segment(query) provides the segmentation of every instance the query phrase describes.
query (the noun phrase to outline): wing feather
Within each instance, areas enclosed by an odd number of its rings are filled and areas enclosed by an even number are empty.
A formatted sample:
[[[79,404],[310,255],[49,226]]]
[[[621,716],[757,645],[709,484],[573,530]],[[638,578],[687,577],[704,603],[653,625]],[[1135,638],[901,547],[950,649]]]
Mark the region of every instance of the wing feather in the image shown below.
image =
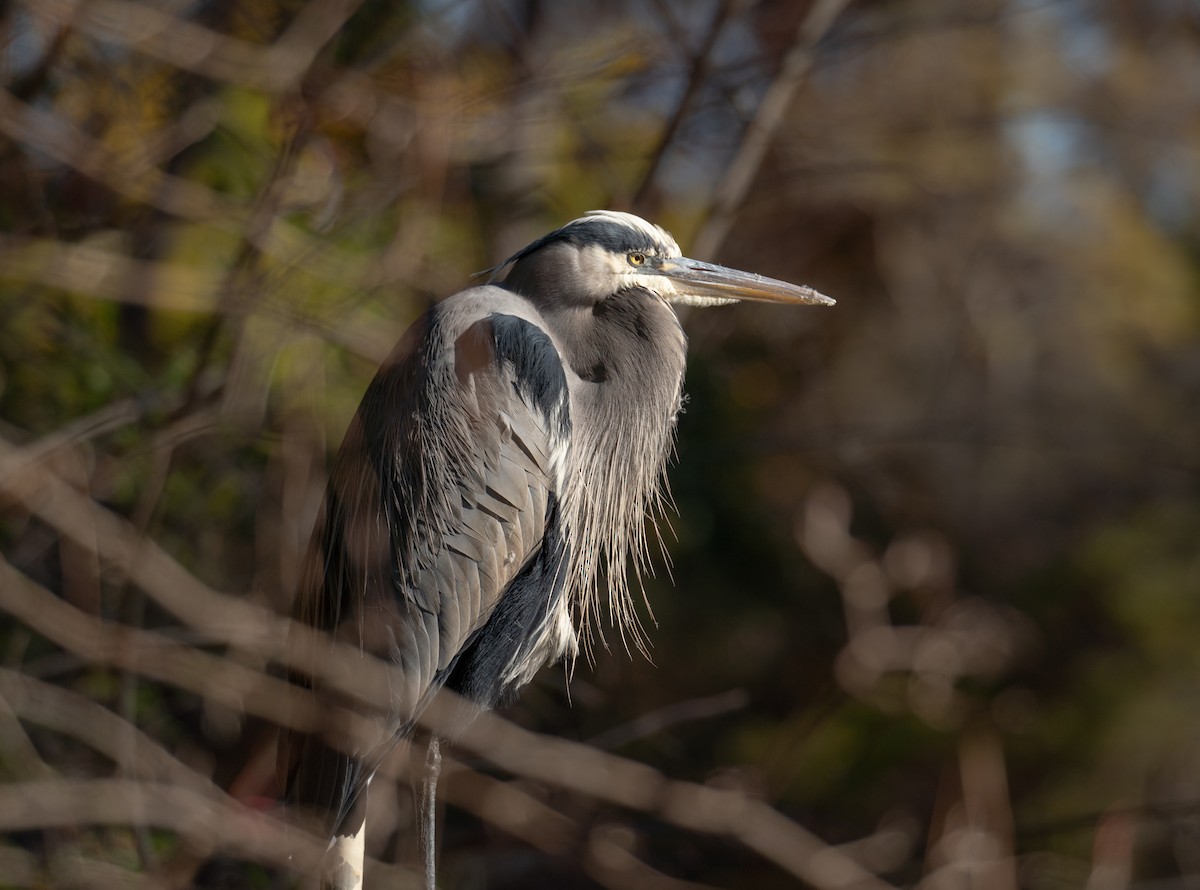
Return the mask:
[[[403,671],[404,689],[393,690],[385,736],[352,757],[334,751],[314,737],[293,737],[281,742],[280,763],[298,803],[323,809],[336,828],[383,755],[408,727],[490,621],[502,618],[497,607],[517,578],[542,557],[550,520],[557,522],[557,455],[563,454],[569,434],[568,394],[563,368],[549,337],[529,320],[496,313],[457,326],[436,308],[406,335],[370,386],[341,446],[303,571],[296,607],[297,617],[357,646],[365,656],[387,657]],[[517,640],[498,670],[505,678],[531,676],[530,666],[512,667],[546,642],[534,639],[556,616],[531,616],[527,603],[507,611],[520,614],[525,640]],[[547,586],[541,608],[548,611],[561,593],[557,566],[539,566],[535,582]],[[554,560],[563,549],[555,527]],[[555,656],[552,646],[536,656]]]

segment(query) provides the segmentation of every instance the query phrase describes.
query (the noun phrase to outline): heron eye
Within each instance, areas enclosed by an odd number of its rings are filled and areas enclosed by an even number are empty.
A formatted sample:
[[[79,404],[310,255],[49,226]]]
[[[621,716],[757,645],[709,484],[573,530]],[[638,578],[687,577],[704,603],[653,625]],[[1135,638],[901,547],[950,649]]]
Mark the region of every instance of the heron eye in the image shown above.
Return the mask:
[[[643,253],[639,253],[635,252],[628,255],[628,260],[631,265],[636,266],[642,266],[646,261],[646,255]]]

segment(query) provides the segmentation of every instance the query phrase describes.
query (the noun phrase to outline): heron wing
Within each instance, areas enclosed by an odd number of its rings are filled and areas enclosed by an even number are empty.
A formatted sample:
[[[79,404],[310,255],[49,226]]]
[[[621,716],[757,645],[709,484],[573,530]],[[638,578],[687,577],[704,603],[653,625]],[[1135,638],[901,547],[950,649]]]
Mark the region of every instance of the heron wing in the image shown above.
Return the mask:
[[[311,739],[299,746],[294,738],[281,745],[280,768],[301,784],[300,801],[343,810],[373,770],[377,759],[411,724],[437,688],[449,681],[487,708],[510,687],[528,679],[534,669],[569,641],[546,644],[562,589],[560,566],[564,551],[556,507],[570,430],[566,377],[556,349],[544,330],[528,319],[499,313],[455,323],[454,316],[434,309],[406,335],[369,387],[339,451],[302,573],[297,602],[297,617],[358,647],[364,655],[386,658],[399,667],[404,688],[394,689],[384,736],[352,758]]]

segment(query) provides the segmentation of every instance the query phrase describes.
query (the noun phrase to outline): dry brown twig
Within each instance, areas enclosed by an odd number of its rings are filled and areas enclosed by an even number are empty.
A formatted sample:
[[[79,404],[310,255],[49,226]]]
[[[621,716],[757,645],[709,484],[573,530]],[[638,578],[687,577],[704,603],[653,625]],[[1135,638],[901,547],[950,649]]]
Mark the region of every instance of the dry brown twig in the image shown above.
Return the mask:
[[[693,240],[692,255],[702,259],[709,259],[717,253],[729,231],[792,101],[813,63],[815,45],[828,31],[850,0],[816,0],[801,22],[791,46],[744,134],[733,161],[729,165],[715,191],[715,195],[704,224]]]
[[[319,712],[305,691],[227,659],[167,639],[157,634],[104,622],[81,613],[7,565],[0,562],[0,607],[32,628],[93,663],[118,667],[213,698],[236,711],[256,714],[283,726],[313,729],[336,722],[341,745],[378,738],[379,726],[370,716],[388,709],[390,666],[338,648],[313,630],[296,626],[253,605],[207,588],[147,539],[132,537],[128,524],[41,468],[24,461],[21,476],[3,472],[6,463],[20,459],[20,450],[0,444],[0,492],[82,545],[94,547],[105,564],[121,566],[127,577],[188,624],[215,639],[302,669],[307,663],[281,642],[291,633],[334,657],[320,662],[320,678],[356,704],[355,710]],[[733,838],[792,874],[820,887],[887,887],[878,878],[766,804],[736,792],[669,780],[653,769],[580,744],[529,733],[492,714],[482,714],[458,743],[462,747],[515,775],[633,810],[649,813],[681,828]],[[429,729],[444,730],[458,705],[443,695],[419,721]]]
[[[920,886],[936,888],[965,879],[1001,890],[1018,887],[1014,849],[1014,820],[1000,733],[957,686],[964,676],[992,680],[1004,674],[1022,654],[1026,627],[992,604],[956,596],[953,559],[942,538],[931,533],[899,536],[881,557],[849,531],[853,507],[848,493],[834,483],[822,483],[812,489],[796,521],[796,541],[811,562],[836,580],[844,602],[848,640],[835,664],[835,675],[846,692],[889,713],[907,710],[936,728],[958,730],[957,758],[946,766],[929,834],[928,871]],[[923,623],[907,626],[893,624],[887,603],[905,589],[921,591]],[[899,696],[881,681],[888,676],[906,678]]]
[[[43,0],[30,7],[37,17],[61,28],[72,27],[108,43],[129,47],[172,66],[214,79],[268,92],[283,92],[295,89],[312,64],[319,49],[332,38],[359,6],[362,0],[330,0],[306,5],[288,30],[273,45],[265,46],[225,35],[144,4],[118,0],[90,0],[84,4],[61,0]]]
[[[530,733],[491,714],[481,714],[459,742],[461,747],[516,775],[635,810],[650,813],[682,828],[734,838],[794,875],[821,887],[887,887],[871,874],[765,804],[740,793],[669,780],[651,768],[581,745]],[[311,699],[299,688],[152,633],[114,625],[86,616],[0,561],[0,607],[44,635],[94,663],[112,665],[219,699],[226,706],[302,729],[321,728],[335,721],[344,745],[377,739],[378,727],[355,711],[318,713]],[[461,705],[442,695],[420,721],[434,731],[447,731]],[[375,701],[376,707],[386,707],[386,698]]]
[[[0,668],[0,697],[18,718],[61,734],[75,737],[114,762],[125,774],[141,780],[168,783],[189,787],[198,792],[215,795],[222,793],[209,779],[180,761],[150,736],[92,699],[50,683],[41,681],[15,670]]]

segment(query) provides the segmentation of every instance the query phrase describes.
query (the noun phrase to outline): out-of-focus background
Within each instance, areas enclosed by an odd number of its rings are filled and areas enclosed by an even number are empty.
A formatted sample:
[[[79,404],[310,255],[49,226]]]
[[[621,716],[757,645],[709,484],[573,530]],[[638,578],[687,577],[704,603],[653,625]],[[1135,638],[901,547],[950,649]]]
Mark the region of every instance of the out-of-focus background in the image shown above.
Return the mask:
[[[459,749],[447,779],[441,879],[446,888],[846,887],[870,872],[892,886],[1115,890],[1196,886],[1200,868],[1200,7],[1189,0],[605,0],[7,0],[0,20],[0,886],[289,886],[312,859],[288,852],[274,815],[270,749],[280,710],[270,613],[285,614],[334,449],[377,364],[416,315],[531,239],[595,207],[631,210],[671,229],[689,255],[815,286],[839,299],[836,309],[802,311],[750,305],[687,313],[691,360],[672,486],[677,507],[648,595],[653,664],[611,642],[570,678],[551,668],[503,715],[564,758],[561,780]],[[399,887],[417,858],[408,778],[373,785],[372,869]]]

